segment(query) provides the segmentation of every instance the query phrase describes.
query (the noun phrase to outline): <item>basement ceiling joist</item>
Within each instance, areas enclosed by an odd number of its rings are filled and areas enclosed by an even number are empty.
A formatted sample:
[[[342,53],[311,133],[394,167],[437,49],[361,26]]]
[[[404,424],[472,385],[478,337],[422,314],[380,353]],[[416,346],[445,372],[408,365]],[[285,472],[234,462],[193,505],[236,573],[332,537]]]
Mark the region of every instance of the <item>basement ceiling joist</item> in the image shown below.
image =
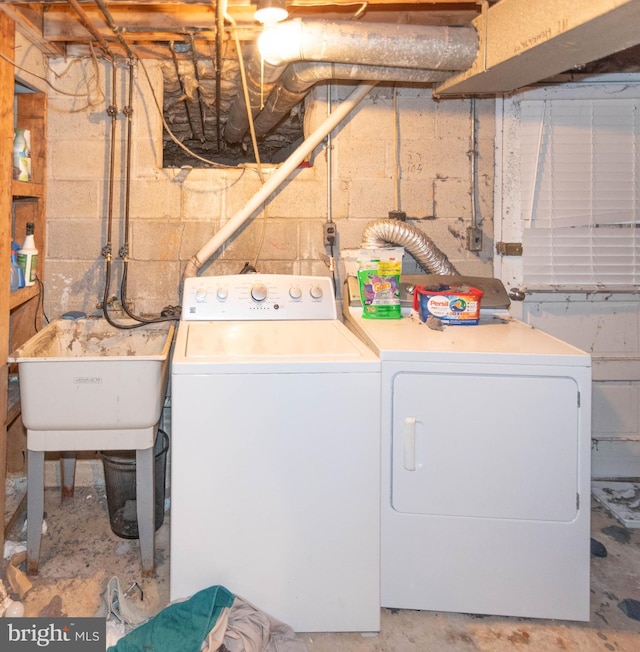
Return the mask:
[[[10,2],[4,2],[0,7],[0,9],[10,17],[14,22],[18,31],[34,44],[45,54],[51,56],[61,56],[62,50],[55,44],[51,43],[44,38],[43,19],[44,17],[42,5],[30,5],[14,4]]]
[[[0,8],[16,22],[17,29],[49,57],[109,57],[122,63],[129,59],[160,59],[164,83],[163,114],[183,143],[200,148],[206,160],[212,151],[229,158],[250,151],[253,145],[245,134],[241,142],[225,136],[226,125],[242,108],[243,91],[241,82],[239,52],[248,63],[255,57],[257,39],[263,28],[254,18],[257,0],[227,0],[228,16],[218,30],[216,0],[43,0],[39,2],[0,0]],[[405,27],[438,26],[474,27],[480,36],[480,48],[471,52],[464,65],[451,68],[462,72],[454,72],[434,90],[441,96],[493,95],[521,88],[587,64],[583,70],[603,73],[640,71],[640,0],[363,0],[285,0],[293,24],[320,25],[324,21],[336,21],[371,35],[384,31],[390,51],[400,45]],[[302,137],[303,99],[257,143],[261,151],[285,150]],[[380,51],[377,66],[389,65],[387,51]],[[393,63],[398,70],[407,64],[408,53]],[[307,58],[301,52],[300,61],[314,62],[317,49]],[[317,44],[324,43],[325,33],[318,28]],[[166,137],[165,154],[175,141]],[[459,34],[466,29],[440,30]],[[352,47],[355,60],[362,53]],[[400,73],[388,83],[404,79]],[[351,41],[345,38],[339,42],[345,46]],[[351,64],[358,65],[364,62],[350,59]]]
[[[105,4],[122,38],[129,43],[148,44],[170,40],[190,40],[193,35],[200,40],[215,39],[216,23],[215,0],[108,0]],[[291,18],[349,19],[356,16],[367,22],[385,22],[406,24],[461,25],[469,24],[480,12],[480,4],[474,1],[464,0],[371,0],[358,4],[351,0],[291,0],[287,5]],[[96,39],[79,19],[77,13],[67,0],[46,0],[39,2],[24,2],[20,0],[4,0],[0,5],[23,29],[30,29],[28,36],[36,44],[41,43],[52,54],[69,51],[63,47],[86,45]],[[239,38],[243,40],[255,40],[262,27],[254,19],[257,2],[249,0],[228,0],[228,13],[235,20]],[[90,22],[96,33],[114,44],[114,51],[120,54],[117,41],[96,0],[77,0],[77,4]],[[231,29],[227,22],[225,30]]]
[[[290,17],[331,20],[352,18],[364,22],[445,25],[474,25],[482,38],[477,60],[469,70],[451,77],[436,89],[441,96],[499,93],[512,90],[596,60],[640,43],[640,0],[369,0],[359,4],[351,0],[287,0]],[[87,29],[68,0],[42,0],[38,2],[26,2],[22,0],[0,0],[0,9],[11,16],[21,33],[49,56],[85,56],[98,52],[89,45],[96,42],[96,35],[107,43],[111,52],[119,56],[127,56],[122,42],[135,46],[136,55],[145,58],[169,58],[167,43],[184,41],[206,51],[216,34],[215,8],[216,0],[73,0],[88,17],[92,30]],[[253,18],[257,0],[228,0],[228,12],[235,20],[240,41],[254,42],[262,27]],[[98,3],[105,5],[117,26],[118,35],[107,23]],[[231,26],[226,23],[224,37],[229,40]]]

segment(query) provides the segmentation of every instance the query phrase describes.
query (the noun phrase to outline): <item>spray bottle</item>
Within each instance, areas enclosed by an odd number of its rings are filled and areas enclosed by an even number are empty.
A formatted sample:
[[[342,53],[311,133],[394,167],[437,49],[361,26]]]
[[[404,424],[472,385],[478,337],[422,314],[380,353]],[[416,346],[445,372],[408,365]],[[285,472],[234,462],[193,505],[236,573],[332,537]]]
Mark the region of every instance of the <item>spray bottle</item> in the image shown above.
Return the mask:
[[[36,271],[38,251],[35,246],[34,235],[34,223],[28,222],[26,225],[26,236],[22,248],[18,251],[17,258],[19,266],[24,270],[25,286],[30,286],[34,284],[36,280]]]

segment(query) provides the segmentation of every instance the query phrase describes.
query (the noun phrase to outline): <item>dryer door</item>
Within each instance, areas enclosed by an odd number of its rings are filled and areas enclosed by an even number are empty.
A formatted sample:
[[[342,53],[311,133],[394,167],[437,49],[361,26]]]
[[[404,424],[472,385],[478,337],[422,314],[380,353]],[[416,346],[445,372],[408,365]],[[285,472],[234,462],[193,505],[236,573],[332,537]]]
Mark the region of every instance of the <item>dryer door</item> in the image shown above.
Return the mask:
[[[392,489],[392,506],[396,511],[406,513],[509,519],[571,521],[576,517],[578,488],[578,386],[572,378],[537,375],[462,374],[405,372],[396,375],[393,384]]]

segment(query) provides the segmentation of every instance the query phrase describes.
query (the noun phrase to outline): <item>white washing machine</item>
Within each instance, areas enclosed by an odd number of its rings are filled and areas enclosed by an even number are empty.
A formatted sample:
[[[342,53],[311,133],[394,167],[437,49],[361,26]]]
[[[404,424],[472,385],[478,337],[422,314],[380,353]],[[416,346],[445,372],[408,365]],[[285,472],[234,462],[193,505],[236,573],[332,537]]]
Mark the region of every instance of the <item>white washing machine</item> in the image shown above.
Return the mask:
[[[182,312],[172,362],[171,558],[170,563],[170,599],[184,598],[208,586],[220,584],[298,631],[378,631],[380,612],[379,589],[379,466],[380,462],[379,359],[338,318],[331,279],[320,277],[249,274],[228,276],[192,278],[185,280]]]
[[[431,329],[407,308],[401,320],[363,320],[357,285],[352,278],[345,296],[346,323],[381,357],[382,492],[381,515],[381,602],[384,607],[589,621],[590,575],[590,454],[591,364],[590,355],[511,317],[505,309],[482,309],[478,326],[446,326],[440,331]],[[425,281],[425,277],[402,278],[403,291]]]

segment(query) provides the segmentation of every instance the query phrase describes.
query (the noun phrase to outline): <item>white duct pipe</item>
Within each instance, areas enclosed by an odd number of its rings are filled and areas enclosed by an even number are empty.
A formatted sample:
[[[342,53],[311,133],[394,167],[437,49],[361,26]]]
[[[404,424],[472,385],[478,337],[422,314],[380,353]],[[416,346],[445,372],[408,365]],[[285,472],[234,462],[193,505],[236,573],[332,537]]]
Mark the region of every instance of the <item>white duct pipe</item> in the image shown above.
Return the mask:
[[[253,214],[268,198],[295,170],[300,164],[326,137],[364,98],[375,87],[376,82],[360,84],[316,129],[291,155],[287,160],[278,167],[272,175],[240,210],[229,219],[203,247],[190,259],[183,274],[183,278],[196,276],[198,271],[204,264]]]
[[[429,83],[443,80],[449,77],[451,73],[447,71],[425,70],[384,66],[379,66],[348,64],[342,64],[331,62],[296,62],[288,65],[277,81],[278,86],[283,85],[289,92],[306,92],[318,81],[336,80],[420,83]]]
[[[283,66],[272,66],[264,61],[265,75],[264,80],[260,80],[260,71],[261,59],[259,55],[251,59],[247,72],[247,82],[252,114],[255,119],[254,127],[257,136],[261,137],[280,121],[296,104],[300,103],[317,82],[331,80],[424,83],[441,82],[453,73],[446,71],[424,70],[383,66],[344,64],[329,62],[298,62]],[[249,128],[246,106],[243,93],[239,93],[230,108],[224,131],[224,136],[228,143],[236,143],[241,140]]]
[[[310,82],[307,88],[324,79],[356,79],[360,81],[392,81],[425,82],[442,81],[456,71],[467,69],[475,59],[478,47],[478,38],[474,27],[429,26],[341,21],[314,21],[295,19],[266,27],[258,40],[259,54],[254,54],[248,66],[247,79],[252,114],[254,118],[262,108],[263,98],[268,96],[287,63],[299,66],[296,70],[287,69],[288,79],[286,92],[277,87],[274,91],[280,95],[285,94],[292,105],[303,100],[304,94],[291,87],[290,83],[298,84],[306,77]],[[225,138],[230,144],[240,142],[249,127],[244,95],[239,93],[231,106],[224,132]],[[268,122],[267,128],[260,131],[263,136],[289,109],[285,107],[279,115],[270,116],[271,109],[265,106],[260,119]],[[310,79],[307,70],[299,62],[307,62],[306,66],[315,66],[318,73],[314,80]],[[297,98],[288,94],[294,90],[300,94]],[[324,78],[319,75],[321,70],[329,72]]]
[[[263,136],[278,123],[294,106],[302,101],[312,87],[319,81],[336,80],[419,83],[430,83],[445,79],[450,73],[441,71],[348,64],[317,62],[300,62],[290,64],[272,89],[263,109],[255,118],[254,127],[257,138]]]
[[[258,48],[265,61],[272,65],[280,65],[295,61],[321,61],[435,70],[466,70],[475,61],[478,50],[478,36],[474,27],[455,27],[391,24],[356,23],[352,21],[306,21],[295,19],[265,27],[258,40]]]
[[[259,53],[254,53],[249,61],[246,71],[246,81],[251,110],[253,117],[257,115],[263,105],[263,98],[265,101],[286,66],[272,66],[262,61]],[[249,129],[249,122],[244,94],[239,92],[230,108],[224,130],[224,136],[228,143],[238,143]]]

